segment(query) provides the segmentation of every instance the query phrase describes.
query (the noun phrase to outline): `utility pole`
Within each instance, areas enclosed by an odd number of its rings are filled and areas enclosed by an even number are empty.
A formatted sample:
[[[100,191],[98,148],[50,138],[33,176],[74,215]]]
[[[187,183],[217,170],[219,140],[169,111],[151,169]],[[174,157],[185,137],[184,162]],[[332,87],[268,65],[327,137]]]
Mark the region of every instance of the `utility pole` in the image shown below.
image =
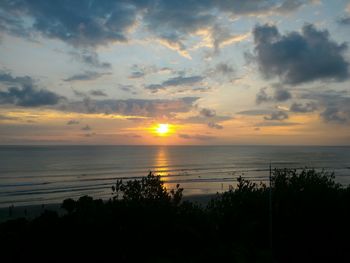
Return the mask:
[[[270,161],[269,170],[269,236],[271,255],[273,254],[273,236],[272,219],[273,214],[272,213],[272,172],[271,163]]]

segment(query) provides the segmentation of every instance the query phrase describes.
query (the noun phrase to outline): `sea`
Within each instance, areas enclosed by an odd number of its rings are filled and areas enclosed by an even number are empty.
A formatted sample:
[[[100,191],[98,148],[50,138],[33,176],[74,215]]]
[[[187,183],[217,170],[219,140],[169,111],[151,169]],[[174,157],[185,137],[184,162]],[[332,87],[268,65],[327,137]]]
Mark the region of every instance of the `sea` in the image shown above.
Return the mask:
[[[107,200],[112,197],[112,187],[117,179],[130,180],[139,179],[147,175],[150,171],[161,176],[165,186],[170,191],[177,183],[184,189],[184,196],[213,194],[226,191],[231,187],[235,187],[237,180],[240,176],[255,182],[268,184],[270,168],[288,168],[301,169],[306,168],[324,169],[330,172],[334,172],[336,181],[346,186],[350,183],[350,146],[343,146],[210,146],[0,146],[0,207],[58,203],[67,198],[77,199],[82,196],[86,195]]]

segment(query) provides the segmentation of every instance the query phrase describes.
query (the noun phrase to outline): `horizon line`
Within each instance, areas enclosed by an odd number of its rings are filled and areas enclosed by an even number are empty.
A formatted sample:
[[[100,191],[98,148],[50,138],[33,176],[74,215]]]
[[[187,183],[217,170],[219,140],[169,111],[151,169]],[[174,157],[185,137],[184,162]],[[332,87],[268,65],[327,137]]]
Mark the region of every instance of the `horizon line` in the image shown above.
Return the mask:
[[[50,146],[51,147],[61,147],[78,146],[89,147],[93,146],[114,147],[118,146],[137,147],[160,147],[158,146],[167,147],[228,147],[237,146],[256,147],[260,146],[271,147],[271,146],[276,147],[330,147],[350,147],[350,144],[343,145],[337,144],[307,144],[177,144],[179,145],[173,144],[0,144],[0,147],[9,147],[13,146],[22,147],[36,147],[41,146],[46,147]]]

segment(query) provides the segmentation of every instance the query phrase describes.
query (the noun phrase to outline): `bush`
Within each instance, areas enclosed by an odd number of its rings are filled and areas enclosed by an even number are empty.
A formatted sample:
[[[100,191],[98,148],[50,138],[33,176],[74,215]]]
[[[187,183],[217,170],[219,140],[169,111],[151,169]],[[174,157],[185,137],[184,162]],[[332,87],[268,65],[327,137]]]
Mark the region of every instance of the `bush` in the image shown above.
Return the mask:
[[[47,212],[32,221],[22,220],[9,221],[0,225],[0,246],[3,250],[3,257],[6,262],[26,261],[31,259],[47,261],[46,253],[50,253],[50,262],[62,262],[68,258],[80,261],[111,262],[132,262],[136,261],[149,262],[227,262],[340,262],[347,257],[350,231],[348,225],[350,218],[350,188],[344,188],[333,180],[335,174],[307,169],[300,171],[284,169],[274,170],[272,178],[272,189],[263,184],[258,184],[239,177],[237,188],[215,196],[205,208],[187,201],[181,201],[183,189],[178,185],[175,189],[168,192],[159,176],[150,173],[140,180],[126,181],[118,180],[113,189],[113,198],[106,202],[84,196],[75,201],[67,198],[61,205],[68,212],[60,216],[53,212]],[[272,212],[272,237],[270,233],[270,216]],[[271,236],[273,247],[269,248]],[[270,207],[270,194],[272,194],[272,202]]]

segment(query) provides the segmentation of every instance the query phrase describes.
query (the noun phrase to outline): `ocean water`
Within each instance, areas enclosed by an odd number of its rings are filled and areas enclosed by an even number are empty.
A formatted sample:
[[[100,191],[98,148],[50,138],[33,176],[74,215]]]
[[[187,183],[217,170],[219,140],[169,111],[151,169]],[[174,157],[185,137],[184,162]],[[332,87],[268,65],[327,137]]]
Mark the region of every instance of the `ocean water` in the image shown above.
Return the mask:
[[[267,182],[269,174],[269,163],[274,168],[295,168],[312,167],[318,169],[325,169],[335,172],[337,181],[345,185],[350,184],[350,147],[315,147],[293,146],[0,146],[0,207],[50,203],[57,203],[68,197],[75,198],[86,195],[107,199],[111,197],[111,187],[118,178],[130,179],[139,178],[151,171],[162,176],[166,187],[171,190],[178,182],[184,189],[184,195],[208,194],[228,190],[230,185],[235,185],[238,177],[242,176],[254,181]]]

